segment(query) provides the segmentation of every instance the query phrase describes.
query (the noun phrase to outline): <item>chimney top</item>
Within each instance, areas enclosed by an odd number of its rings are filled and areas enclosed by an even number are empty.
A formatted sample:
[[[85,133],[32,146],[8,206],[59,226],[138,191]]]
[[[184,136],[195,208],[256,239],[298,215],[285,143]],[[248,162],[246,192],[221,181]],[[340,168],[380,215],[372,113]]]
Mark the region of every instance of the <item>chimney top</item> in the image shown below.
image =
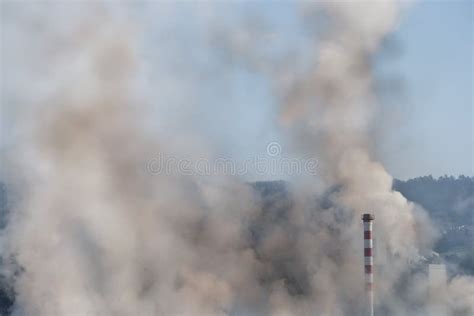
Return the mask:
[[[364,214],[363,213],[362,220],[365,222],[369,222],[375,219],[375,218],[372,214],[368,213]]]

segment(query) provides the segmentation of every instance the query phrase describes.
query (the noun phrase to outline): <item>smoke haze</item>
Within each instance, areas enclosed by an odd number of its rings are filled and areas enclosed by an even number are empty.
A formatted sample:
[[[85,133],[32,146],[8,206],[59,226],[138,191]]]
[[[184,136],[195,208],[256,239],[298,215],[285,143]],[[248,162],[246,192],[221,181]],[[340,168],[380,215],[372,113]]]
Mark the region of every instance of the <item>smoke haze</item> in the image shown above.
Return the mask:
[[[2,3],[3,70],[2,125],[5,132],[2,157],[6,167],[3,175],[19,197],[1,237],[2,252],[22,267],[14,282],[16,294],[14,316],[89,315],[363,315],[364,302],[361,213],[374,213],[376,310],[382,315],[425,315],[430,311],[429,282],[421,268],[438,235],[425,212],[392,190],[392,178],[374,156],[371,133],[379,101],[375,95],[371,61],[386,36],[395,29],[402,9],[395,0],[369,3],[345,2],[302,4],[294,7],[296,23],[307,32],[303,39],[288,39],[261,8],[235,4],[165,4],[148,2],[139,5],[112,3]],[[146,167],[148,160],[160,154],[190,159],[243,158],[232,148],[235,140],[257,145],[253,137],[268,139],[277,135],[291,156],[317,158],[321,166],[320,175],[293,178],[284,215],[267,215],[264,201],[244,177],[217,175],[206,177],[178,174],[150,174]],[[474,279],[457,275],[437,292],[449,315],[473,315]],[[274,100],[257,111],[238,103],[243,100],[234,88],[248,76],[252,76]],[[248,136],[261,129],[245,126],[248,119],[273,133]],[[323,207],[313,198],[326,193],[329,203]],[[307,50],[290,49],[296,40],[305,41]],[[234,72],[238,65],[247,69],[242,79]],[[194,18],[188,23],[174,21],[177,16]]]

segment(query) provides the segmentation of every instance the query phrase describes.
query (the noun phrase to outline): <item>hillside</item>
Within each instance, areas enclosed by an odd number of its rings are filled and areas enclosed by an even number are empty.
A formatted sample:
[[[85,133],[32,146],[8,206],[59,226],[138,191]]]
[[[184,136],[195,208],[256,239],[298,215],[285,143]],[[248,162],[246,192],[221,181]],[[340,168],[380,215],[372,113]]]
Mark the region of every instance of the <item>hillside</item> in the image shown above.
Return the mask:
[[[447,223],[455,225],[473,224],[474,196],[474,177],[461,176],[457,178],[445,176],[436,179],[431,176],[424,176],[405,181],[395,180],[393,184],[393,188],[403,194],[409,200],[423,206],[438,223]]]
[[[441,254],[444,259],[452,265],[450,269],[455,269],[464,273],[474,275],[474,255],[473,251],[474,239],[474,177],[461,176],[457,178],[450,176],[444,176],[436,179],[431,176],[424,176],[405,181],[395,180],[393,185],[394,189],[403,194],[407,199],[420,205],[429,213],[430,217],[440,229],[442,235],[434,250]]]

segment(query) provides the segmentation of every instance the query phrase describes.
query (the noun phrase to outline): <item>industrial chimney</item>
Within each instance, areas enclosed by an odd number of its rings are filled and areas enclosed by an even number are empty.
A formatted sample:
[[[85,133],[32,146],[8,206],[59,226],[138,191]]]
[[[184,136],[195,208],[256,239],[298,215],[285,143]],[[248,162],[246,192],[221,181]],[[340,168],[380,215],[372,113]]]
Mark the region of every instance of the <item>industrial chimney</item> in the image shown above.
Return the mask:
[[[367,213],[362,216],[364,231],[364,264],[365,276],[366,310],[366,316],[374,316],[374,311],[373,272],[373,248],[372,229],[374,217],[372,214]]]

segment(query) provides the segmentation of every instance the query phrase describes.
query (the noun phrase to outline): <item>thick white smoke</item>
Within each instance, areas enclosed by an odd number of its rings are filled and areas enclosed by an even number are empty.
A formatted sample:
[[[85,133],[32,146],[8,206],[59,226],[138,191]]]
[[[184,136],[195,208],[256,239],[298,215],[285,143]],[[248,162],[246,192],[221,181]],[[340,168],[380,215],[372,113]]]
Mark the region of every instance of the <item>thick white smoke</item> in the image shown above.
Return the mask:
[[[325,312],[332,315],[350,313],[350,309],[341,312],[341,304],[338,300],[348,288],[356,288],[361,280],[351,280],[347,276],[353,275],[352,266],[358,260],[356,254],[361,244],[352,237],[357,236],[361,214],[369,211],[375,215],[376,266],[376,295],[379,302],[385,302],[384,313],[393,313],[398,315],[417,314],[422,313],[416,306],[422,305],[418,287],[424,287],[423,280],[414,280],[406,290],[411,300],[403,302],[397,296],[396,290],[410,266],[416,265],[430,250],[436,234],[424,212],[408,201],[400,194],[392,190],[392,178],[380,163],[374,160],[371,148],[372,125],[378,101],[375,96],[371,60],[385,37],[396,25],[399,12],[398,3],[388,2],[358,3],[337,2],[324,4],[323,12],[328,18],[329,30],[318,44],[316,58],[303,76],[296,77],[290,84],[283,101],[282,119],[294,136],[291,140],[303,139],[302,149],[317,151],[324,167],[323,174],[327,183],[341,185],[341,189],[334,196],[337,205],[346,209],[340,214],[332,212],[330,222],[316,228],[319,233],[332,229],[331,224],[337,227],[337,238],[347,241],[337,246],[346,245],[339,257],[330,265],[334,270],[318,267],[314,271],[325,271],[322,281],[315,277],[314,288],[323,283],[328,273],[333,273],[330,279],[334,287],[329,293],[337,303]],[[459,305],[454,303],[447,308],[451,312],[469,313],[473,311],[473,301],[465,300]],[[471,294],[473,287],[472,280],[466,279],[464,291]],[[334,235],[327,238],[328,247],[334,247]],[[322,250],[310,255],[316,257],[327,250]],[[346,222],[340,227],[341,220],[335,216],[345,218]],[[325,240],[317,236],[318,244]]]
[[[9,171],[6,176],[20,194],[1,239],[5,254],[13,256],[22,270],[15,279],[15,315],[322,315],[361,315],[364,306],[361,214],[368,211],[375,213],[377,310],[387,315],[423,315],[428,309],[428,279],[416,269],[437,235],[424,213],[391,189],[393,179],[373,157],[370,133],[378,101],[374,95],[371,59],[386,35],[394,29],[400,12],[396,1],[369,3],[336,2],[301,6],[299,18],[306,22],[311,33],[314,25],[323,27],[302,72],[288,71],[278,58],[260,61],[259,43],[233,44],[233,36],[246,28],[238,23],[227,29],[212,4],[202,5],[210,22],[199,26],[210,34],[220,34],[211,48],[267,77],[275,90],[275,113],[288,144],[303,156],[314,155],[320,160],[322,186],[328,189],[329,206],[321,206],[298,182],[283,219],[264,213],[259,195],[242,178],[225,176],[201,177],[179,174],[151,175],[146,168],[149,159],[159,154],[183,153],[190,158],[216,158],[219,147],[208,140],[195,119],[173,112],[175,102],[197,102],[198,110],[185,108],[194,114],[215,109],[191,98],[199,94],[192,86],[202,87],[202,72],[185,63],[186,74],[193,74],[186,81],[173,71],[156,74],[161,84],[149,83],[150,61],[142,41],[145,22],[139,20],[147,7],[112,4],[5,5],[5,59],[12,63],[6,88],[8,115],[15,122],[14,144],[7,152]],[[451,314],[468,315],[474,312],[472,297],[474,280],[458,276],[444,290],[443,300]],[[160,38],[160,54],[166,55],[169,42],[166,26]],[[171,5],[163,5],[159,19],[175,15]],[[191,64],[200,57],[186,50]],[[217,79],[205,79],[208,84],[217,84]],[[162,126],[154,127],[155,116]],[[324,19],[324,26],[313,22]]]

